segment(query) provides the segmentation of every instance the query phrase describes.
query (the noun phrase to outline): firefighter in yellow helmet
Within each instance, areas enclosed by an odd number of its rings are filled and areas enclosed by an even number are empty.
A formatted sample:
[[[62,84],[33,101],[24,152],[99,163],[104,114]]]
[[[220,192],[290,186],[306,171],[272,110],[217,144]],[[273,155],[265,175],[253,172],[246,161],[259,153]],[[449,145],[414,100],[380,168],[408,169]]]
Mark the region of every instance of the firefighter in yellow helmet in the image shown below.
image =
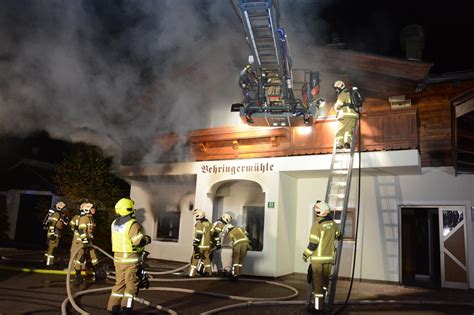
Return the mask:
[[[118,216],[111,224],[112,242],[112,249],[114,253],[114,263],[116,274],[116,282],[112,289],[107,308],[113,314],[119,314],[122,308],[125,314],[132,314],[133,301],[138,292],[139,284],[138,272],[145,246],[151,243],[151,238],[143,233],[143,228],[134,216],[134,201],[128,198],[122,198],[115,204],[115,211]]]
[[[44,221],[44,225],[47,230],[47,236],[48,248],[45,254],[44,259],[46,266],[50,266],[54,264],[54,253],[55,249],[59,246],[59,242],[61,235],[61,231],[66,224],[67,226],[67,218],[62,210],[65,209],[65,203],[60,201],[56,203],[54,209],[50,209]]]
[[[341,237],[339,227],[333,220],[329,211],[329,205],[325,202],[317,201],[313,208],[315,216],[310,232],[309,243],[303,254],[303,259],[306,263],[310,259],[312,274],[312,298],[316,310],[324,311],[325,290],[327,290],[333,262],[335,255],[335,241]]]
[[[210,251],[211,247],[211,223],[206,219],[204,210],[195,209],[193,214],[196,220],[194,235],[193,246],[193,252],[189,274],[190,277],[195,277],[197,272],[205,276],[210,275],[211,273]]]
[[[353,134],[353,130],[359,116],[355,109],[355,106],[352,102],[349,91],[347,90],[345,85],[343,81],[339,80],[335,81],[333,86],[336,92],[337,100],[334,106],[336,112],[336,116],[338,123],[335,138],[336,144],[336,148],[339,149],[345,148],[348,149],[351,147],[352,138]]]
[[[243,267],[243,261],[247,253],[247,251],[250,247],[250,242],[247,231],[242,227],[229,224],[224,228],[224,234],[227,234],[231,242],[232,250],[232,264],[231,275],[235,280],[241,275]]]
[[[217,221],[212,224],[211,233],[211,237],[212,237],[211,241],[212,245],[211,253],[212,259],[211,257],[212,265],[216,266],[218,276],[223,276],[223,270],[221,254],[221,250],[223,234],[224,227],[231,222],[232,216],[228,213],[224,213]]]

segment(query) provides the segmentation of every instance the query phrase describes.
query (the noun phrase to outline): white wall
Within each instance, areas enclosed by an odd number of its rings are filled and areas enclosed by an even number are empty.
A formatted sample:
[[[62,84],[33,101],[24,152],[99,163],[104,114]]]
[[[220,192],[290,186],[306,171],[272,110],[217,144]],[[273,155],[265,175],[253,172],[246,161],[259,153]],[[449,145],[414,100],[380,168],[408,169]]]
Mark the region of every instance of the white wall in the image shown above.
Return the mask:
[[[284,173],[280,173],[280,178],[278,212],[277,240],[278,248],[277,246],[276,276],[279,276],[292,273],[294,272],[294,253],[297,227],[296,225],[297,203],[297,179]]]

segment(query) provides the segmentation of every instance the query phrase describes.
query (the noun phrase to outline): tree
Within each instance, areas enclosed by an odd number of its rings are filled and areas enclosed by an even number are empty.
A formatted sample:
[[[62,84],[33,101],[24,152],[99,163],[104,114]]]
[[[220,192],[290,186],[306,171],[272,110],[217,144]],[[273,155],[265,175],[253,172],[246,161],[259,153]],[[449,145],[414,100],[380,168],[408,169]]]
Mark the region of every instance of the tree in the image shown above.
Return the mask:
[[[96,211],[94,218],[96,222],[96,229],[94,234],[95,240],[95,244],[102,247],[106,250],[110,250],[110,226],[114,213],[114,205],[121,198],[129,196],[129,186],[124,182],[112,174],[112,160],[104,156],[101,150],[96,147],[84,144],[80,144],[75,147],[65,158],[59,165],[53,178],[58,188],[58,194],[63,197],[72,215],[79,213],[79,207],[81,203],[90,202],[94,204]]]

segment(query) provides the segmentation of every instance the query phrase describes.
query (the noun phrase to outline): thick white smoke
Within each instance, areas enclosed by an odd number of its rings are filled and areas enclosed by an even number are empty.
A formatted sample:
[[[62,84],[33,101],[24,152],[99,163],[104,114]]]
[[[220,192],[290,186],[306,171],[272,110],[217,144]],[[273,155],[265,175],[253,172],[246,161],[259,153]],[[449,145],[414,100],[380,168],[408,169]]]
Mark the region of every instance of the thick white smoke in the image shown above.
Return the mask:
[[[226,125],[239,120],[236,116],[220,123],[215,121],[215,116],[236,115],[230,112],[230,104],[242,98],[237,83],[237,76],[246,59],[248,50],[239,20],[228,1],[171,0],[149,1],[74,1],[54,0],[48,1],[2,1],[0,8],[0,135],[26,136],[33,132],[45,130],[54,138],[97,145],[120,160],[122,153],[133,154],[135,159],[147,158],[148,163],[160,155],[160,148],[152,145],[158,133],[172,131],[182,135],[191,130]],[[282,25],[287,27],[292,51],[297,57],[298,45],[310,45],[314,32],[309,32],[306,26],[313,23],[313,15],[309,21],[301,18],[312,2],[305,0],[295,4],[291,1],[282,2]]]

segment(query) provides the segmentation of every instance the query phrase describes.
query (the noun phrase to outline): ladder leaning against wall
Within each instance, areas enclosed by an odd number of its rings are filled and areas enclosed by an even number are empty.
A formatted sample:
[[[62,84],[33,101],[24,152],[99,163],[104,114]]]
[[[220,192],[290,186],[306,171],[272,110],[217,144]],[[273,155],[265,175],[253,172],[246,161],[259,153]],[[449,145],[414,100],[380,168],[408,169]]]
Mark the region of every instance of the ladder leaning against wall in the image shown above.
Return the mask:
[[[325,299],[325,303],[328,310],[332,311],[335,298],[336,288],[341,257],[346,217],[349,199],[355,148],[359,121],[358,119],[352,131],[352,141],[350,149],[336,149],[336,140],[334,140],[333,150],[328,182],[326,191],[325,200],[329,205],[333,215],[334,219],[339,225],[341,233],[341,237],[336,246],[336,255],[329,282],[329,285]]]

